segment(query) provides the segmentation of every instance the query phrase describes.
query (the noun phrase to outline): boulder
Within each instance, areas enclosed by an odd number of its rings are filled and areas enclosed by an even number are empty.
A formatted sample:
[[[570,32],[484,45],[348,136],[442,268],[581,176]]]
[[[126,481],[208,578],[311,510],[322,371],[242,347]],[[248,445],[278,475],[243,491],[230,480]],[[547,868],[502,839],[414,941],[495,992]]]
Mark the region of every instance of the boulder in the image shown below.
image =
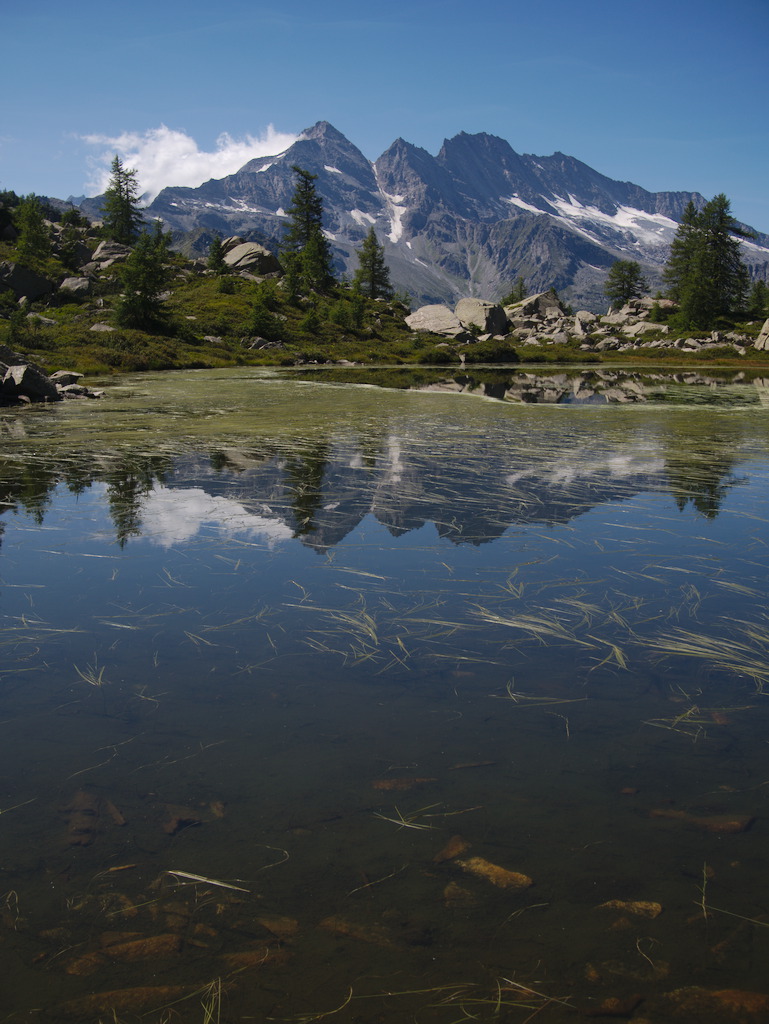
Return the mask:
[[[230,251],[238,245],[245,244],[246,239],[240,236],[230,236],[221,240],[221,250],[223,255]]]
[[[554,290],[550,290],[528,297],[521,302],[509,307],[505,307],[505,312],[510,318],[515,317],[546,316],[549,310],[553,310],[556,315],[562,315],[565,311],[563,306]]]
[[[455,309],[455,315],[463,325],[469,329],[473,325],[477,326],[482,334],[497,335],[506,333],[508,325],[508,318],[502,306],[475,298],[464,298],[459,301]]]
[[[75,296],[83,296],[88,294],[91,288],[91,283],[89,278],[85,277],[68,277],[60,284],[60,291],[65,291],[70,293]]]
[[[79,398],[83,397],[88,398],[94,398],[99,396],[85,386],[77,383],[69,383],[71,384],[62,385],[57,388],[60,396],[66,399]]]
[[[56,287],[54,282],[39,274],[25,267],[9,262],[1,262],[0,267],[0,288],[10,288],[17,299],[25,297],[31,302],[52,293]]]
[[[754,348],[758,350],[765,350],[769,349],[769,319],[767,319],[764,324],[754,344]]]
[[[96,264],[99,269],[105,269],[116,262],[124,261],[129,256],[132,251],[131,247],[112,241],[105,240],[100,243],[97,248],[91,256],[89,266]]]
[[[259,276],[265,276],[269,274],[282,273],[282,268],[276,257],[265,248],[257,243],[242,241],[230,248],[223,254],[224,262],[232,269],[248,271]]]
[[[405,322],[412,331],[423,331],[442,335],[453,338],[466,337],[466,331],[461,321],[448,307],[438,304],[422,306],[413,313],[406,317]]]
[[[588,311],[580,311],[575,314],[572,331],[576,337],[584,337],[592,333],[597,319],[596,315]]]
[[[49,379],[55,384],[64,387],[74,384],[78,384],[84,375],[74,371],[59,370],[50,375]]]
[[[668,333],[669,329],[667,325],[654,323],[647,321],[641,321],[637,323],[623,327],[622,331],[626,336],[637,337],[642,334],[648,332],[660,332],[664,334]]]
[[[59,401],[61,397],[56,387],[40,369],[29,363],[23,363],[9,366],[0,385],[4,396],[12,399],[42,402],[52,402]]]

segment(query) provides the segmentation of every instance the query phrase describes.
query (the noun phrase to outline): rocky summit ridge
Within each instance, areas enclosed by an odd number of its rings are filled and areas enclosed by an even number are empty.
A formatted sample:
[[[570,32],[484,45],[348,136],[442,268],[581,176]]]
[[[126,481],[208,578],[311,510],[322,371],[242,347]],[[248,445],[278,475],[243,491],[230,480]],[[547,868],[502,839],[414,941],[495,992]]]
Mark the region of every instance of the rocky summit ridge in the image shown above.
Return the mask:
[[[546,157],[516,153],[507,141],[489,134],[460,134],[445,141],[437,157],[399,137],[374,163],[327,121],[308,128],[286,152],[249,161],[237,173],[209,181],[196,188],[166,187],[146,209],[148,219],[160,218],[173,233],[176,246],[190,256],[203,255],[215,234],[243,236],[275,251],[280,244],[295,184],[294,164],[318,175],[317,189],[324,202],[324,223],[339,274],[351,274],[357,266],[355,253],[372,225],[383,245],[395,288],[409,293],[417,304],[454,302],[466,296],[500,299],[521,276],[529,293],[554,288],[572,306],[596,310],[606,309],[603,287],[608,269],[618,258],[638,261],[655,291],[679,220],[689,200],[702,207],[706,198],[695,192],[652,192],[632,183],[612,180],[573,157],[558,152]],[[756,233],[754,240],[743,244],[743,257],[754,279],[769,278],[769,236]],[[98,214],[98,199],[82,203],[85,213]]]

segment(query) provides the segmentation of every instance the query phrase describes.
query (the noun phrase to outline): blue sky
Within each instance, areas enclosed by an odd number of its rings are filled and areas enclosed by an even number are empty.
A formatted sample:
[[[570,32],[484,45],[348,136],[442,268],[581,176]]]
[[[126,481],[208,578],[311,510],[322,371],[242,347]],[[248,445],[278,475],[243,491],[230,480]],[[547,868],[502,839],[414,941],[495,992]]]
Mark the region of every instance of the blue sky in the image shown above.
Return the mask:
[[[561,150],[615,179],[632,181],[650,190],[692,190],[710,196],[725,191],[737,218],[769,233],[769,59],[769,0],[394,0],[365,4],[357,0],[208,0],[134,0],[129,5],[90,0],[33,0],[29,4],[3,5],[3,57],[0,63],[0,188],[64,197],[97,191],[115,151],[138,169],[141,183],[154,193],[165,184],[193,184],[234,171],[251,156],[275,152],[315,121],[328,120],[373,160],[399,136],[435,154],[445,139],[462,131],[498,134],[519,152],[546,155]]]

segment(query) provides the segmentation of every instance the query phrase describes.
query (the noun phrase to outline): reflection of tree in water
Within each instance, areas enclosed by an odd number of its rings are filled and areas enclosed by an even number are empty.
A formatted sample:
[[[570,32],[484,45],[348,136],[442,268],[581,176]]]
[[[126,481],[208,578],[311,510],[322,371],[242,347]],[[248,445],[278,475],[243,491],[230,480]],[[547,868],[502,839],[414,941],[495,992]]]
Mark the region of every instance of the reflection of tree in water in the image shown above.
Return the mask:
[[[107,493],[110,512],[115,528],[117,542],[123,547],[129,536],[139,535],[141,528],[141,509],[143,501],[156,481],[163,482],[171,461],[165,456],[117,456],[113,459],[103,459],[101,466],[94,464],[93,456],[78,453],[43,459],[39,458],[9,459],[0,461],[0,512],[22,510],[32,517],[37,525],[41,525],[51,502],[51,494],[62,481],[73,494],[80,495],[97,480],[103,480],[107,485]],[[0,537],[5,526],[0,522]]]
[[[129,537],[141,535],[142,509],[144,501],[156,482],[163,483],[171,467],[171,460],[165,456],[132,456],[120,456],[112,461],[100,476],[107,485],[107,497],[110,513],[115,529],[117,542],[121,548],[125,546]]]
[[[721,420],[718,435],[707,436],[700,433],[695,439],[689,431],[668,439],[668,452],[665,459],[665,471],[671,494],[679,510],[683,511],[689,503],[705,518],[715,519],[719,513],[722,503],[730,488],[742,481],[733,472],[735,458],[733,453],[736,449],[739,435],[732,436]]]
[[[76,495],[80,495],[93,484],[95,477],[94,472],[93,459],[83,457],[67,461],[63,471],[63,477],[69,491]]]
[[[322,506],[323,498],[322,486],[329,455],[329,444],[325,441],[314,444],[308,451],[289,457],[286,462],[286,490],[290,495],[290,505],[296,521],[295,536],[300,536],[312,532],[316,527],[316,517]]]
[[[23,461],[15,460],[4,460],[0,468],[0,509],[8,508],[15,511],[21,508],[34,519],[37,525],[41,525],[50,502],[50,494],[59,481],[59,475],[51,464],[35,458],[28,458]]]

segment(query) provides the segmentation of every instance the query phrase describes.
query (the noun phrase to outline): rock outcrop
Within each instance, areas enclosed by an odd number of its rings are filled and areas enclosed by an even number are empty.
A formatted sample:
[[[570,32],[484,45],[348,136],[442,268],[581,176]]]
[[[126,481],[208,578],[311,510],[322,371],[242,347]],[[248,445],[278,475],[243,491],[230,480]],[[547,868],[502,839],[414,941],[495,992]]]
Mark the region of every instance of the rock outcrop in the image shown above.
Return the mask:
[[[731,345],[739,355],[745,355],[749,347],[769,350],[769,319],[754,344],[748,335],[737,332],[714,331],[703,337],[693,337],[670,341],[668,325],[651,319],[652,314],[672,310],[676,306],[671,300],[646,298],[634,299],[620,309],[601,315],[584,310],[570,313],[553,290],[530,296],[518,303],[503,307],[476,299],[461,299],[454,314],[448,307],[440,305],[423,306],[406,318],[406,324],[414,331],[426,331],[449,338],[458,343],[470,343],[491,337],[506,339],[515,345],[538,346],[579,342],[583,351],[629,351],[638,347],[674,348],[690,352]]]

